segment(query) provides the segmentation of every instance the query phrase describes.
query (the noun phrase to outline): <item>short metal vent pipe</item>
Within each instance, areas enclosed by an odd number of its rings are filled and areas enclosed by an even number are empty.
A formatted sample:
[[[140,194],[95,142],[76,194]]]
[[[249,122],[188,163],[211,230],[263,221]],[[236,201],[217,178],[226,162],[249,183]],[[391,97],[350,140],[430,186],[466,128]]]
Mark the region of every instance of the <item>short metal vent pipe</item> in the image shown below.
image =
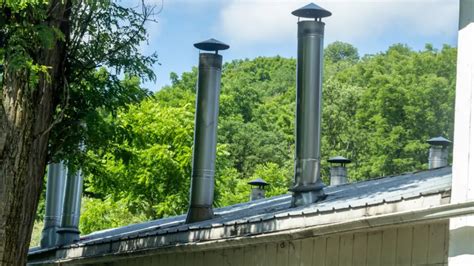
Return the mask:
[[[265,198],[265,186],[266,186],[270,185],[264,180],[260,178],[258,178],[256,179],[248,182],[248,183],[252,188],[250,196],[250,201],[252,201]]]
[[[433,138],[431,138],[426,142],[430,144],[429,155],[429,164],[428,168],[431,169],[437,168],[444,167],[448,165],[448,158],[449,152],[448,147],[453,143],[449,140],[441,136]]]
[[[330,185],[333,186],[337,185],[346,184],[348,178],[346,164],[350,163],[352,161],[349,159],[340,156],[329,158],[328,161],[331,165],[330,170]]]
[[[224,50],[229,48],[229,46],[214,39],[194,44],[194,46],[200,50],[211,51],[215,53],[200,53],[199,56],[198,80],[196,102],[194,138],[192,170],[192,176],[190,194],[190,204],[186,222],[189,223],[206,220],[213,218],[213,213],[212,206],[214,198],[214,178],[217,140],[217,129],[222,62],[222,56],[218,54],[218,50]]]
[[[310,4],[291,13],[300,19],[301,17],[313,19],[298,22],[298,41],[297,64],[296,105],[296,125],[295,162],[294,183],[292,188],[289,190],[293,192],[292,206],[299,206],[313,203],[325,197],[323,189],[324,185],[320,177],[321,122],[322,102],[322,84],[324,24],[320,18],[331,16],[330,12],[314,4]]]

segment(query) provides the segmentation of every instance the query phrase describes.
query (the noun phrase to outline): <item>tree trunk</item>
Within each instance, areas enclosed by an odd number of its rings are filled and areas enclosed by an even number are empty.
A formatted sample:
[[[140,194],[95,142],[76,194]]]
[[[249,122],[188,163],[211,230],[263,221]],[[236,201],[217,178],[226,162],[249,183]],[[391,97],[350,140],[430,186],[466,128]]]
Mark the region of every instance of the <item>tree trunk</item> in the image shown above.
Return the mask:
[[[37,49],[30,55],[37,64],[49,66],[49,79],[41,73],[39,82],[33,87],[27,70],[9,72],[8,54],[5,60],[0,112],[0,266],[7,265],[25,265],[35,217],[48,155],[47,151],[49,136],[49,129],[58,100],[57,95],[62,95],[66,53],[66,45],[64,41],[57,40],[53,47]],[[50,1],[50,10],[48,18],[43,23],[61,30],[67,38],[69,31],[69,1],[61,0]]]

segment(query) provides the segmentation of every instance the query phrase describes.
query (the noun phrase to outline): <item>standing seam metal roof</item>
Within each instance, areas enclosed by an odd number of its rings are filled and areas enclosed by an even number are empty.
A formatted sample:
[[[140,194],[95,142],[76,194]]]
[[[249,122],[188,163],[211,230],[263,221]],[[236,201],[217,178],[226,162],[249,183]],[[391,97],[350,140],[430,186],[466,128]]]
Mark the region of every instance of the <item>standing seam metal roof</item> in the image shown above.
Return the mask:
[[[324,215],[351,209],[363,208],[383,204],[413,199],[435,194],[442,194],[450,191],[451,185],[451,167],[446,167],[430,170],[404,174],[397,176],[392,176],[336,186],[327,187],[325,191],[327,198],[323,201],[306,206],[291,208],[291,195],[289,194],[219,208],[215,210],[216,218],[192,224],[185,224],[185,215],[178,216],[96,232],[82,237],[79,242],[68,246],[70,247],[87,246],[108,242],[112,242],[150,236],[171,234],[171,233],[200,230],[225,226],[259,222],[282,218],[313,214]],[[40,253],[55,248],[42,249],[34,248],[30,250],[30,255]]]

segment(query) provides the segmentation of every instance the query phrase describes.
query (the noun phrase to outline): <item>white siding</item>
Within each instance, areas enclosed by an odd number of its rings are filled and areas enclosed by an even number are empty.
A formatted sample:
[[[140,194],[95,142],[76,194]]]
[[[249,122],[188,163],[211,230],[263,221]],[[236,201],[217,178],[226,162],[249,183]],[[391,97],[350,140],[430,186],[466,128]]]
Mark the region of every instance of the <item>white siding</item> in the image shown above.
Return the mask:
[[[370,266],[376,266],[381,265],[382,247],[382,242],[383,232],[381,231],[377,231],[373,232],[369,232],[368,234],[367,243],[367,265]]]
[[[313,251],[314,239],[312,238],[307,238],[301,241],[301,256],[302,254],[300,265],[303,266],[312,266],[313,256]]]
[[[455,120],[454,136],[452,194],[451,203],[457,203],[466,202],[474,200],[474,181],[472,174],[474,166],[474,83],[474,1],[470,0],[460,0],[460,2],[457,60],[456,87]],[[450,240],[449,261],[450,265],[472,265],[474,258],[474,228],[474,215],[462,217],[454,218],[450,220]]]
[[[387,228],[377,230],[313,237],[297,240],[246,246],[238,248],[204,251],[200,252],[167,254],[117,261],[109,265],[142,265],[179,266],[183,265],[212,266],[221,265],[238,266],[242,265],[249,266],[253,265],[270,266],[318,266],[401,265],[447,265],[448,235],[448,227],[447,222]]]
[[[382,235],[382,240],[381,261],[381,265],[383,265],[390,266],[395,265],[396,249],[397,237],[397,230],[396,228],[393,228],[389,229],[383,230]]]
[[[344,266],[348,265],[352,265],[352,262],[353,258],[352,256],[353,252],[354,240],[354,236],[355,235],[351,234],[340,235],[339,252],[339,265]]]

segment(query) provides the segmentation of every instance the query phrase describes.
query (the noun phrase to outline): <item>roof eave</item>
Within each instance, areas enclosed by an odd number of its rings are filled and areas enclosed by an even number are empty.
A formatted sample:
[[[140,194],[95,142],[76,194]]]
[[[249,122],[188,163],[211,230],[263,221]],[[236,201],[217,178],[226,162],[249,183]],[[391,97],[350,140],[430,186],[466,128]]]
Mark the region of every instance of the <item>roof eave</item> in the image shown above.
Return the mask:
[[[133,238],[118,239],[113,241],[104,241],[90,245],[73,245],[44,253],[29,254],[29,263],[55,263],[81,260],[81,262],[97,262],[110,260],[110,255],[117,259],[122,256],[140,256],[173,252],[189,252],[220,248],[238,247],[244,245],[278,241],[328,234],[392,225],[415,222],[441,220],[468,214],[474,213],[474,202],[459,204],[444,204],[446,196],[446,191],[439,192],[392,202],[383,202],[358,208],[349,208],[336,210],[332,213],[322,213],[318,212],[302,213],[298,216],[278,217],[273,220],[258,220],[245,223],[225,224],[204,229],[181,231],[165,232],[154,234],[147,234]],[[390,213],[395,208],[400,212]],[[131,252],[130,247],[134,247]]]

